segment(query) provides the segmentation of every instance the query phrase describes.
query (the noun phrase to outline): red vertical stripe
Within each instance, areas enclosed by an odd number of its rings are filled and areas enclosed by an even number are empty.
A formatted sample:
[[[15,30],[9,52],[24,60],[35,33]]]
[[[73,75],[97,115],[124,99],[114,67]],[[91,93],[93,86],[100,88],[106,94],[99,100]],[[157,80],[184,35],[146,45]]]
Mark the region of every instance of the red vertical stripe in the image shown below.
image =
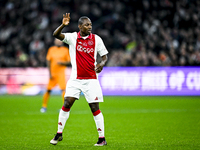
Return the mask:
[[[95,60],[94,56],[95,52],[95,35],[93,34],[91,34],[88,38],[84,39],[80,37],[82,36],[78,36],[76,44],[76,56],[77,74],[77,79],[96,79],[95,64]]]

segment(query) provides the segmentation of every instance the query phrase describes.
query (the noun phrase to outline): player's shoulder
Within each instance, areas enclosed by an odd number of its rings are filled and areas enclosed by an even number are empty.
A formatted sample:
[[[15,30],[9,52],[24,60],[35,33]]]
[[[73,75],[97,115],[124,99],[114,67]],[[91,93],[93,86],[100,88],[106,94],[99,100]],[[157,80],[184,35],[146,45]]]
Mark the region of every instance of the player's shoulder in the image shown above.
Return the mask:
[[[95,37],[101,37],[99,35],[92,33]]]
[[[73,37],[76,37],[77,36],[77,32],[68,32],[63,34],[65,34],[65,36],[71,37],[69,36]]]
[[[56,46],[50,46],[48,50],[49,51],[53,50],[57,48]]]
[[[61,46],[62,49],[66,50],[70,49],[69,48],[65,46]]]
[[[92,35],[93,36],[96,38],[100,37],[96,34],[92,33],[90,36]]]
[[[102,41],[102,39],[99,35],[95,34],[92,35],[94,35],[96,40],[101,41]]]
[[[71,42],[72,41],[76,39],[77,37],[77,32],[66,32],[68,33],[64,33],[64,37],[65,36],[63,40],[65,43],[70,44]]]
[[[58,48],[56,47],[58,46],[54,45],[49,48]]]

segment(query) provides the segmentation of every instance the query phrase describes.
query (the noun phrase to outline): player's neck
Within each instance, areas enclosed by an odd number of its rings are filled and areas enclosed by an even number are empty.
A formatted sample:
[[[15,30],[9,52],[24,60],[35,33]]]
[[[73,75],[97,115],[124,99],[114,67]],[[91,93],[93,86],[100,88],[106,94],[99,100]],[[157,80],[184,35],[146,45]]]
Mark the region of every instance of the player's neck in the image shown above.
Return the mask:
[[[80,36],[83,37],[88,37],[89,35],[90,34],[85,34],[81,32],[80,31]]]

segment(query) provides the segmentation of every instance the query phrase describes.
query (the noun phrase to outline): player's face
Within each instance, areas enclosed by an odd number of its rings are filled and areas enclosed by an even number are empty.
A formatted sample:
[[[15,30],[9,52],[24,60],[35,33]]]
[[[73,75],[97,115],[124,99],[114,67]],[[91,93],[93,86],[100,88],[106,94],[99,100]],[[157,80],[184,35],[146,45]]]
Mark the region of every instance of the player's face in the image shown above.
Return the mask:
[[[92,30],[92,23],[91,23],[90,19],[84,19],[83,24],[78,28],[80,28],[81,36],[86,36],[90,34]]]
[[[55,39],[54,42],[55,45],[58,46],[62,46],[63,44],[63,42],[57,39]]]

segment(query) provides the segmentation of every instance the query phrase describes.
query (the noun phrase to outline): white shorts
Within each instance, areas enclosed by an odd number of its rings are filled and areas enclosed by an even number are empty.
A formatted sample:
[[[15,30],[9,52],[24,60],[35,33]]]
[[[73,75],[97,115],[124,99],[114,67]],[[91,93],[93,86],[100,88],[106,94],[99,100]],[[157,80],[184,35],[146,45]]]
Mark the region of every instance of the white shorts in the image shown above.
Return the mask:
[[[88,79],[84,80],[76,79],[69,79],[67,83],[65,94],[64,98],[65,97],[74,97],[78,99],[79,99],[81,93],[82,91],[88,103],[101,102],[103,102],[103,96],[102,92],[98,79]]]

